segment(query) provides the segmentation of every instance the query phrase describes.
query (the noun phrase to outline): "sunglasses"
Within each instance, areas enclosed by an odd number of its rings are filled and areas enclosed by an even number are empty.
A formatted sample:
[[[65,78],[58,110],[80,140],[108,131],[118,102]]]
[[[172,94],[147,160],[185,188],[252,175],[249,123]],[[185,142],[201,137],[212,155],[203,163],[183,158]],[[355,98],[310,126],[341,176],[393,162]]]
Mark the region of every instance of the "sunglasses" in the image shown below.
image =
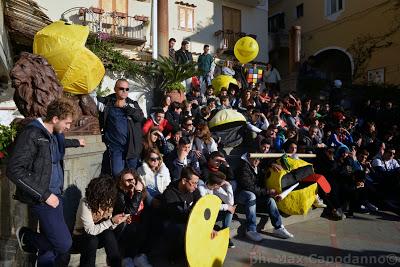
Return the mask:
[[[133,179],[126,179],[125,182],[131,183],[135,184],[135,179],[131,178]]]
[[[157,158],[150,158],[151,161],[156,162],[154,161],[159,161],[160,159],[160,157],[155,157]]]
[[[118,88],[121,92],[122,91],[128,92],[129,90],[129,88],[120,87]]]

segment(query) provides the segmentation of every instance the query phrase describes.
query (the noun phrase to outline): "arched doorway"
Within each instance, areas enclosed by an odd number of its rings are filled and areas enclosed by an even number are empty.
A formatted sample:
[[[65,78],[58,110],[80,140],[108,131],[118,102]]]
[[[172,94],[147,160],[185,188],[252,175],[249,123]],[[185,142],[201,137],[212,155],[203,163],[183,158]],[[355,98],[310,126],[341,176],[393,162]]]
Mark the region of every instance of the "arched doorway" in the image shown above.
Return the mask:
[[[316,62],[315,66],[319,69],[326,80],[332,81],[337,79],[341,80],[344,84],[350,84],[352,79],[353,68],[354,66],[351,55],[345,49],[337,47],[330,47],[320,50],[314,54]]]

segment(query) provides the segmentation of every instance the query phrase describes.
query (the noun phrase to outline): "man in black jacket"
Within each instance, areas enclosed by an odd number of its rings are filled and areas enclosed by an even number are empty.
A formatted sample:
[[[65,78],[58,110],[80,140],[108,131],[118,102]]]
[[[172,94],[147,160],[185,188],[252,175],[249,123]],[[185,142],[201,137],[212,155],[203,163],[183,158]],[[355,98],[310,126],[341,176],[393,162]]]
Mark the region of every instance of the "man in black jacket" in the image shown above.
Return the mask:
[[[17,187],[15,198],[20,201],[29,205],[33,215],[39,220],[40,228],[40,233],[35,232],[26,227],[17,228],[16,234],[20,248],[26,252],[38,253],[37,266],[68,266],[69,258],[69,252],[72,242],[69,230],[64,220],[62,195],[64,181],[63,159],[66,147],[77,147],[85,145],[85,141],[73,139],[69,140],[64,138],[63,132],[70,128],[75,112],[73,103],[65,99],[58,99],[49,104],[46,117],[42,119],[37,119],[26,126],[17,139],[7,167],[7,176]]]
[[[189,42],[185,40],[181,42],[181,47],[175,54],[176,62],[179,64],[185,64],[189,62],[193,62],[192,54],[193,53],[189,52]],[[191,88],[191,84],[192,78],[189,78],[185,80],[186,90],[187,94],[189,92]]]
[[[267,203],[267,212],[275,229],[274,230],[274,234],[282,238],[290,238],[294,236],[286,230],[282,223],[281,217],[274,198],[277,192],[273,189],[268,190],[265,186],[265,173],[259,169],[260,158],[250,158],[250,153],[257,153],[256,149],[251,148],[248,153],[242,155],[240,165],[236,170],[235,177],[237,178],[238,188],[238,193],[236,197],[236,202],[239,204],[244,205],[246,214],[247,227],[246,236],[253,241],[259,242],[263,239],[256,229],[256,205],[257,201],[261,201]]]
[[[128,97],[129,85],[127,80],[123,79],[118,79],[114,88],[115,93],[105,97],[98,97],[94,99],[97,105],[99,112],[100,127],[102,128],[103,140],[107,147],[107,152],[109,160],[103,160],[103,171],[105,165],[109,162],[111,169],[111,173],[115,178],[125,168],[131,168],[136,169],[142,149],[142,132],[141,128],[144,117],[143,112],[136,101],[134,101]]]
[[[170,253],[171,259],[175,259],[183,254],[184,250],[184,237],[187,223],[192,209],[201,196],[197,187],[199,180],[199,176],[193,168],[189,167],[183,167],[179,180],[173,181],[170,184],[162,194],[162,206],[167,220],[166,227],[167,238],[170,245]]]

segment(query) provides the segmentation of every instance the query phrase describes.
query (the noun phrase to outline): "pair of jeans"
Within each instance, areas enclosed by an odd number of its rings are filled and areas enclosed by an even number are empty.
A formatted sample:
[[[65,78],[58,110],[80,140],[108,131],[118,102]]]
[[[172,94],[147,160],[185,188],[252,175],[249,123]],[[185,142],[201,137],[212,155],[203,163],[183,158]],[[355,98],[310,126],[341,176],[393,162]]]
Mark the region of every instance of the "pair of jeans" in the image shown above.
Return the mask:
[[[244,205],[245,209],[246,217],[247,231],[256,231],[256,210],[257,200],[256,196],[253,192],[242,190],[236,195],[236,202],[239,204]],[[265,201],[267,206],[267,212],[271,220],[272,225],[275,229],[279,229],[282,224],[281,216],[278,209],[275,201],[273,198],[266,196],[265,198],[258,201]]]
[[[136,169],[138,166],[139,161],[137,157],[128,159],[126,159],[127,150],[126,152],[124,149],[125,148],[108,147],[108,154],[109,152],[111,170],[113,177],[117,177],[119,174],[123,169],[128,168]]]
[[[104,247],[105,249],[108,261],[108,265],[112,267],[121,267],[121,258],[118,244],[117,240],[113,231],[108,229],[97,235],[92,235],[85,233],[81,235],[74,235],[74,247],[81,253],[80,262],[80,267],[95,267],[97,249]]]
[[[198,77],[200,82],[201,95],[205,95],[205,93],[207,89],[208,86],[211,85],[211,79],[210,75],[207,74],[209,73],[202,75]]]
[[[48,266],[68,266],[70,256],[69,252],[72,245],[72,238],[64,219],[63,208],[63,201],[61,197],[59,197],[59,205],[55,208],[43,203],[31,206],[31,211],[34,218],[38,219],[40,227],[40,233],[29,231],[24,237],[24,241],[28,244],[38,249],[37,266],[43,267]]]
[[[222,221],[222,225],[223,229],[231,227],[230,226],[232,221],[233,215],[233,214],[228,211],[226,211],[221,210],[218,214],[217,221]]]

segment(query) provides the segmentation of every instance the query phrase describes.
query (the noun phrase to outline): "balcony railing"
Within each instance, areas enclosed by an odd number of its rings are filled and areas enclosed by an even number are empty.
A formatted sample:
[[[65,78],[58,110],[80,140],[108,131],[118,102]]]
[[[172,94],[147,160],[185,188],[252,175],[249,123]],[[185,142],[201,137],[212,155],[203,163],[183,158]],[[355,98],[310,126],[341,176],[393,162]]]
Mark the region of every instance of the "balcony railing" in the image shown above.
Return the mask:
[[[106,12],[102,9],[93,7],[89,8],[79,7],[68,10],[62,14],[62,18],[71,21],[76,24],[86,25],[89,26],[90,31],[94,33],[103,33],[105,38],[109,36],[119,42],[123,42],[129,44],[140,45],[146,42],[146,37],[145,24],[148,22],[149,18],[144,16],[129,16],[125,13],[119,12]]]
[[[242,32],[238,32],[236,33],[230,30],[220,30],[216,32],[213,34],[217,37],[219,45],[219,49],[224,51],[229,50],[233,50],[236,42],[238,40],[242,37],[246,36],[246,33]]]

